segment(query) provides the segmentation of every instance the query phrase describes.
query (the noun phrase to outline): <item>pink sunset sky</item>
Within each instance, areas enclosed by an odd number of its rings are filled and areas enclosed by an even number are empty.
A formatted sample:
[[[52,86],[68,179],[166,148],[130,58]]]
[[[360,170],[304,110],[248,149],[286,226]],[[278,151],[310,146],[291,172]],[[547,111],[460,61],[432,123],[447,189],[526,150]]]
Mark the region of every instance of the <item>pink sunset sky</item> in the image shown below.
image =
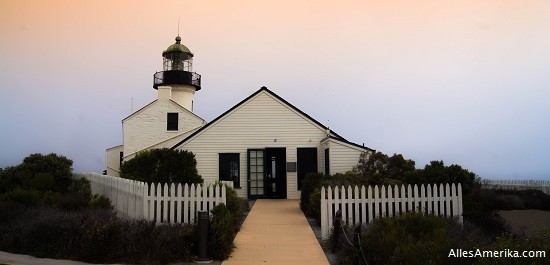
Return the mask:
[[[401,153],[407,158],[415,160],[418,169],[433,160],[442,160],[447,164],[459,164],[485,178],[550,179],[550,1],[541,0],[389,1],[64,1],[57,0],[38,1],[0,0],[0,167],[18,164],[27,154],[56,152],[74,160],[75,171],[102,171],[104,167],[104,149],[122,143],[121,119],[130,114],[132,98],[135,111],[156,98],[156,91],[152,88],[153,74],[162,69],[161,52],[172,43],[179,30],[183,42],[194,54],[194,70],[202,75],[202,88],[195,96],[195,113],[209,122],[263,86],[268,88],[347,139],[388,154]]]

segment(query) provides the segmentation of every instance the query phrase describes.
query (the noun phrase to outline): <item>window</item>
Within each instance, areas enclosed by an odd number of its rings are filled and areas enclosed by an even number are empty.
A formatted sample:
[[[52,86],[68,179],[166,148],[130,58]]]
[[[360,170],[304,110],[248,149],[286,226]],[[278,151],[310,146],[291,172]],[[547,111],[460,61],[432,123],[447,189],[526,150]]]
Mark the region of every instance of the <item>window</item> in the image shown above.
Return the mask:
[[[235,188],[240,188],[240,162],[239,153],[219,153],[219,181],[233,181]]]
[[[120,152],[119,155],[119,169],[122,165],[123,161],[123,152]]]
[[[178,131],[178,113],[167,113],[167,130],[170,131]]]

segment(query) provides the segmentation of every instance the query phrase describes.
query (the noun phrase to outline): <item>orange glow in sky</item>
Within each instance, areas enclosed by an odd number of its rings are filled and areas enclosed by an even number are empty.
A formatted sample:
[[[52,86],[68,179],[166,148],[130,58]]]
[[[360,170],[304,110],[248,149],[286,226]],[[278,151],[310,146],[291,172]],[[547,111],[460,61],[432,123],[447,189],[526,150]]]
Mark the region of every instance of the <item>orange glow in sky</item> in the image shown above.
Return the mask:
[[[203,88],[195,97],[195,113],[210,121],[264,85],[349,140],[389,154],[401,153],[422,167],[431,160],[444,160],[447,164],[457,163],[484,177],[515,178],[550,178],[549,134],[550,65],[550,1],[541,0],[387,1],[290,1],[286,0],[194,1],[140,1],[0,0],[0,119],[4,123],[0,146],[0,156],[0,167],[19,163],[22,158],[33,152],[59,152],[73,158],[77,171],[99,171],[103,169],[104,149],[121,143],[120,120],[129,114],[132,97],[136,107],[144,106],[157,96],[151,86],[154,72],[162,69],[161,51],[174,42],[179,27],[183,42],[195,55],[194,70],[202,74]]]

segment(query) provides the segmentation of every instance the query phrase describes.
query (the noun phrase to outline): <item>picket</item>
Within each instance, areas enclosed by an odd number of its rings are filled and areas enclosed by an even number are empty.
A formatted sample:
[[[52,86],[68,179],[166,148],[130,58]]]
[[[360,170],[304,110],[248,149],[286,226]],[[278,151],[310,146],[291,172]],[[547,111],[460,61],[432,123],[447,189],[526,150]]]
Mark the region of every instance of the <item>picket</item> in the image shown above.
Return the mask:
[[[462,187],[460,183],[457,185],[448,183],[444,185],[430,184],[418,186],[404,185],[391,187],[381,186],[343,187],[323,187],[321,190],[321,235],[323,239],[327,239],[332,227],[333,217],[338,210],[342,210],[342,220],[350,225],[365,224],[373,221],[373,219],[388,216],[398,216],[402,213],[411,211],[426,214],[428,213],[441,216],[457,216],[460,223],[462,223]]]
[[[78,178],[83,177],[90,181],[90,185],[93,194],[97,194],[102,195],[110,199],[118,214],[122,217],[124,217],[154,221],[158,224],[163,223],[193,223],[195,220],[196,211],[203,210],[211,211],[213,207],[222,203],[226,204],[226,190],[222,185],[227,185],[232,187],[232,182],[226,183],[212,183],[203,185],[173,184],[147,183],[94,173],[79,173],[74,176]]]

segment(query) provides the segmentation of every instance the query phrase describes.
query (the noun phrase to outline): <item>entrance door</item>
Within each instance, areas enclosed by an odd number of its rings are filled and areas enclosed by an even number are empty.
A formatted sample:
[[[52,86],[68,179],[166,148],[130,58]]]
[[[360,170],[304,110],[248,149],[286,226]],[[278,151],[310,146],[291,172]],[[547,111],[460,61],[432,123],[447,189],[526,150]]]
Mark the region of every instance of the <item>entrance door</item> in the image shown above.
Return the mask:
[[[251,199],[266,198],[265,187],[265,149],[250,149],[249,148],[247,158],[248,156],[248,198]]]
[[[266,158],[266,164],[265,168],[266,176],[266,183],[265,187],[266,197],[269,198],[286,199],[287,195],[286,190],[286,148],[266,148],[265,156]]]
[[[248,149],[248,199],[271,198],[286,198],[286,148],[267,148],[265,149]]]

